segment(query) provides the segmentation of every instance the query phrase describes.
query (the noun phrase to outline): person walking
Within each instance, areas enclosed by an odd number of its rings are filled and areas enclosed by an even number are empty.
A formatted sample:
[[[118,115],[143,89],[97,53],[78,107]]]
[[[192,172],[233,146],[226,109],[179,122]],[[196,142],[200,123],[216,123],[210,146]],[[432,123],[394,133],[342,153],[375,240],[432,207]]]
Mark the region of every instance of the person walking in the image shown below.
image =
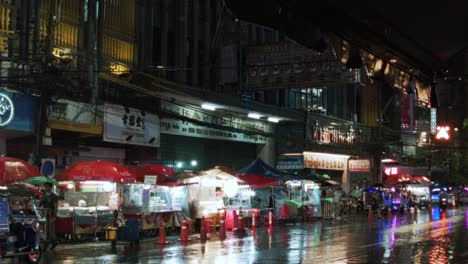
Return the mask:
[[[336,218],[339,219],[340,219],[341,207],[341,201],[343,193],[341,189],[342,188],[337,188],[334,193],[334,200],[333,198],[334,204],[334,213]]]
[[[52,191],[53,184],[48,182],[44,184],[44,192],[40,200],[39,206],[44,209],[44,213],[47,221],[47,238],[48,242],[52,244],[50,249],[54,249],[58,244],[56,240],[55,231],[55,222],[57,213],[58,203],[58,195]],[[48,244],[46,244],[44,249],[47,249]]]

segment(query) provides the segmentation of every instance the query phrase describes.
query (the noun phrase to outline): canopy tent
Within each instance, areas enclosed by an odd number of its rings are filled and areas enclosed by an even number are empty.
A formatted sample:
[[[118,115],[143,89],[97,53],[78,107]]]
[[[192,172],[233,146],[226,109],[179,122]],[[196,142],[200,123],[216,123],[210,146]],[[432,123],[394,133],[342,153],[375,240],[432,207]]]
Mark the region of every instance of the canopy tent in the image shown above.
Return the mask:
[[[270,166],[260,159],[257,159],[247,167],[243,169],[238,172],[237,177],[243,180],[248,184],[254,189],[266,187],[278,184],[278,181],[299,180],[315,180],[319,179],[319,176],[315,174],[309,175],[292,175],[288,173],[278,170]]]
[[[298,179],[298,177],[290,175],[290,174],[280,171],[270,166],[260,159],[257,159],[247,167],[239,171],[238,174],[240,175],[244,174],[245,175],[252,174],[265,177],[272,179],[279,180],[287,180]]]
[[[157,184],[164,182],[168,180],[168,175],[163,173],[159,170],[155,170],[148,166],[143,166],[127,165],[129,166],[125,166],[135,177],[136,178],[136,182],[140,182],[143,183],[145,179],[145,176],[157,176]]]
[[[157,172],[158,173],[160,173],[161,177],[160,181],[164,181],[168,180],[166,178],[169,177],[169,176],[177,173],[174,169],[171,168],[166,166],[160,165],[145,164],[141,166]],[[162,177],[166,177],[164,178]]]
[[[8,185],[14,182],[24,181],[29,178],[36,176],[40,176],[39,170],[35,167],[23,160],[18,159],[10,157],[0,157],[0,185]]]
[[[126,168],[118,164],[110,162],[97,160],[99,161],[83,161],[76,163],[72,165],[66,169],[57,177],[57,181],[106,181],[116,183],[132,183],[136,180],[134,175]]]

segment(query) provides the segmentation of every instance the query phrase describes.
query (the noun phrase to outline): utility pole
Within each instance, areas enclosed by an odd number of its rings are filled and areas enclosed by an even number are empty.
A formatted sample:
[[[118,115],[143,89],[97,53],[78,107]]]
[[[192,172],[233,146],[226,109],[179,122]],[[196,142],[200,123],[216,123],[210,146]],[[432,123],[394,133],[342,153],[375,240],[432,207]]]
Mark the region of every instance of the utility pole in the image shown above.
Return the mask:
[[[46,34],[45,43],[41,61],[40,72],[45,73],[45,80],[49,81],[49,75],[52,68],[52,55],[53,45],[55,37],[54,33],[57,20],[57,12],[59,0],[51,0],[48,8],[49,12],[47,19]],[[36,161],[36,165],[40,165],[40,162],[42,154],[42,139],[45,129],[47,126],[47,109],[46,109],[49,99],[49,95],[48,91],[49,87],[49,83],[44,84],[41,80],[38,85],[40,90],[39,104],[39,108],[37,120],[36,143],[35,155]],[[35,11],[33,12],[39,16],[41,1],[35,1],[34,7]],[[37,37],[38,32],[34,32],[33,40]],[[40,18],[36,18],[36,21],[40,21]]]

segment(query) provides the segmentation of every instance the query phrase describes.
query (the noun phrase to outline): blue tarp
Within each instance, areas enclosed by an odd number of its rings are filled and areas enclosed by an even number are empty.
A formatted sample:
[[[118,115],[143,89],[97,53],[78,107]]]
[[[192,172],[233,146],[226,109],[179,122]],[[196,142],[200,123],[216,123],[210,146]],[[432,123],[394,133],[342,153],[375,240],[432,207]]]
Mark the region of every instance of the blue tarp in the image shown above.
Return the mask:
[[[276,169],[270,166],[260,159],[257,159],[251,164],[247,167],[243,169],[238,172],[240,174],[253,174],[277,180],[285,180],[283,181],[292,180],[300,180],[304,179],[313,180],[314,178],[309,175],[309,176],[290,174]]]

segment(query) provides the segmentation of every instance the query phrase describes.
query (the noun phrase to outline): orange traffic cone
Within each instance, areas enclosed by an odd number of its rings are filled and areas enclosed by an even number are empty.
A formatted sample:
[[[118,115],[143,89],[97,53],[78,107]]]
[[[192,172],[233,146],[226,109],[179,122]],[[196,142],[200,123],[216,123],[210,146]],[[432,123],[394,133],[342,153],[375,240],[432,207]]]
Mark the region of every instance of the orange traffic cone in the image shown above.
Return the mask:
[[[372,208],[369,208],[368,211],[368,220],[371,221],[373,217],[373,215]]]
[[[252,234],[255,235],[256,233],[256,220],[255,213],[253,213],[252,216],[252,228],[251,226],[252,230]]]
[[[387,210],[387,215],[390,219],[393,215],[392,212],[391,207],[388,207]]]
[[[181,231],[179,241],[182,242],[189,242],[188,231],[188,221],[184,220],[181,227]]]
[[[273,217],[273,215],[271,209],[269,212],[268,219],[268,233],[271,234],[272,234]]]
[[[170,243],[166,240],[166,236],[164,223],[165,222],[161,221],[159,229],[159,237],[158,244],[165,245]]]

